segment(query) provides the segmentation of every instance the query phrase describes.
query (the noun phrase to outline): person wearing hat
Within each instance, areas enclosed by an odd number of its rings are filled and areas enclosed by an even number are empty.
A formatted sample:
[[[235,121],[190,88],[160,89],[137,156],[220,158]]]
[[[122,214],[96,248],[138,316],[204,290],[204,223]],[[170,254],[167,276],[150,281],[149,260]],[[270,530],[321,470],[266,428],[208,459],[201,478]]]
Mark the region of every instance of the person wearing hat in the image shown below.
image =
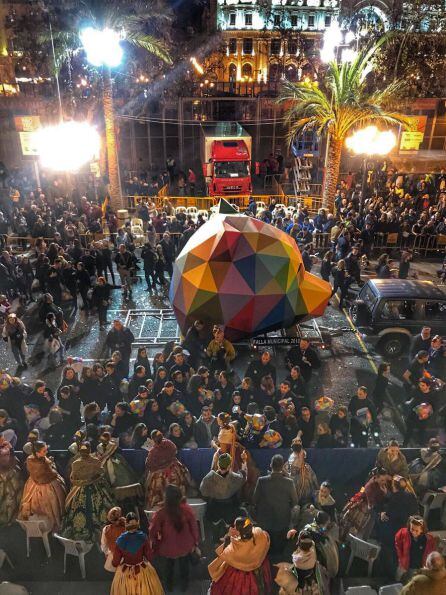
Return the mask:
[[[230,453],[224,453],[219,456],[217,462],[217,469],[211,469],[207,475],[202,479],[200,486],[200,494],[208,501],[207,510],[207,517],[213,524],[215,542],[219,536],[218,531],[222,524],[226,525],[231,525],[240,513],[240,508],[239,493],[246,481],[247,475],[246,455],[245,451],[242,455],[244,461],[242,467],[238,472],[231,470],[232,459]]]
[[[20,369],[26,369],[27,367],[26,356],[28,348],[26,343],[27,335],[26,329],[24,323],[19,319],[15,313],[9,313],[7,316],[6,321],[3,327],[2,336],[4,341],[8,343],[15,359]]]
[[[116,541],[121,534],[125,532],[125,519],[122,515],[122,509],[119,507],[112,507],[107,514],[107,523],[102,531],[101,542],[101,551],[105,554],[106,558],[104,566],[105,569],[110,572],[116,572],[116,569],[112,563],[116,548]]]
[[[140,530],[139,521],[134,513],[128,513],[125,519],[125,531],[117,538],[112,561],[116,571],[111,588],[110,595],[134,595],[138,594],[151,595],[164,595],[164,591],[158,576],[151,563],[153,553],[147,535]]]
[[[65,509],[60,535],[68,539],[81,540],[88,542],[99,542],[103,526],[107,517],[107,512],[113,505],[113,499],[106,481],[102,462],[96,457],[92,455],[89,442],[83,442],[79,448],[79,458],[73,461],[70,478],[72,487],[67,497]]]

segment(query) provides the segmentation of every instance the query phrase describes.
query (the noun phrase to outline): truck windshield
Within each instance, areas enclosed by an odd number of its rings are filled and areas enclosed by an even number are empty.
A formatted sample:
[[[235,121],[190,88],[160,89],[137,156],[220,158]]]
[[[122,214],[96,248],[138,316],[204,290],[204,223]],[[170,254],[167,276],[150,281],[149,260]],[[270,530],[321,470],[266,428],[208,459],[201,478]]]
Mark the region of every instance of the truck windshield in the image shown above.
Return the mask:
[[[242,178],[250,176],[249,169],[249,162],[245,161],[241,161],[239,162],[214,162],[214,174],[216,178]]]

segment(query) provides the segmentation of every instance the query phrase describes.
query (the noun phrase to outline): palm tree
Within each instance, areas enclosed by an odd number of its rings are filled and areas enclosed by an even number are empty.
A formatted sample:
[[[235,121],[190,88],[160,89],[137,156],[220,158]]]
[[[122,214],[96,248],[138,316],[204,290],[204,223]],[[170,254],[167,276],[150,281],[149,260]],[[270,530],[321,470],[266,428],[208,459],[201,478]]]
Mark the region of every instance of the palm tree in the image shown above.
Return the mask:
[[[284,83],[278,102],[287,103],[285,121],[288,127],[288,138],[290,142],[298,135],[310,130],[320,135],[326,133],[328,145],[328,160],[325,176],[323,192],[323,205],[332,210],[339,176],[342,149],[345,139],[352,130],[371,122],[380,122],[407,127],[407,119],[390,108],[405,86],[403,81],[394,81],[385,88],[371,93],[367,90],[366,77],[371,67],[372,61],[378,49],[384,41],[384,36],[374,45],[361,51],[352,62],[339,64],[335,60],[329,64],[323,83],[319,86],[316,82]]]
[[[158,25],[163,22],[167,24],[170,20],[170,13],[161,0],[76,0],[74,9],[70,11],[70,16],[59,19],[54,32],[54,39],[57,45],[56,69],[60,69],[64,63],[69,63],[73,57],[83,49],[79,35],[81,28],[88,26],[101,30],[108,28],[122,33],[123,41],[152,55],[169,64],[171,60],[166,43],[153,34],[151,24],[156,20]],[[105,136],[109,183],[109,191],[111,204],[115,209],[123,207],[119,172],[119,168],[113,99],[113,83],[111,68],[105,65],[99,71],[102,81],[102,99],[105,127]]]

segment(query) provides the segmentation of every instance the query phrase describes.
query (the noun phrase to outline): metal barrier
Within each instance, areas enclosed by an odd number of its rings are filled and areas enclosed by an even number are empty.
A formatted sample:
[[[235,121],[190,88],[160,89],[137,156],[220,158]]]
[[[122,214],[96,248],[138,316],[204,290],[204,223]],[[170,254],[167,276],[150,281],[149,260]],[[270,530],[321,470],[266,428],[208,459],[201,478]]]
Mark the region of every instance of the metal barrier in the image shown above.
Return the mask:
[[[165,201],[168,201],[174,208],[179,207],[194,207],[200,210],[208,210],[218,202],[222,198],[242,209],[247,207],[251,196],[257,202],[261,202],[269,205],[273,199],[278,204],[283,204],[286,206],[294,206],[303,205],[308,209],[310,214],[315,214],[322,206],[322,198],[318,196],[308,196],[288,195],[284,193],[279,183],[276,188],[276,193],[261,195],[244,195],[222,196],[205,197],[195,196],[172,196],[168,195],[148,197],[146,196],[128,196],[124,197],[127,203],[126,208],[130,211],[135,210],[138,204],[144,201],[150,200],[155,203],[157,208],[162,209]]]

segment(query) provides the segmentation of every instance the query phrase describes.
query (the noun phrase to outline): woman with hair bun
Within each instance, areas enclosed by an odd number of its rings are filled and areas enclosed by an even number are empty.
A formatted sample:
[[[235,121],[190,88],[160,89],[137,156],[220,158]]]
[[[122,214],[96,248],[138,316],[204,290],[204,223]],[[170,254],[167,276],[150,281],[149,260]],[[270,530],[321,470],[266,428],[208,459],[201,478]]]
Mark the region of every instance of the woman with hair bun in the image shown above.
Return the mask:
[[[138,519],[134,513],[128,513],[125,520],[125,531],[117,538],[112,563],[116,570],[110,593],[110,595],[164,595],[164,591],[157,574],[151,563],[153,555],[147,535],[140,530]]]
[[[18,460],[14,455],[14,450],[11,438],[8,434],[16,435],[11,429],[0,433],[0,527],[11,524],[16,519],[20,504],[24,482]]]
[[[226,536],[223,543],[216,550],[217,558],[210,563],[208,568],[212,583],[209,591],[209,595],[225,595],[239,593],[246,595],[265,595],[270,593],[272,584],[270,564],[267,557],[270,545],[270,539],[268,533],[259,527],[254,527],[249,518],[238,517]]]
[[[149,450],[147,455],[145,469],[146,504],[149,509],[161,505],[164,500],[164,495],[167,484],[172,484],[177,486],[181,491],[183,496],[186,496],[187,491],[191,483],[190,475],[187,469],[177,458],[177,448],[174,443],[164,437],[161,431],[157,430],[152,430],[150,437],[154,444]]]
[[[53,460],[47,457],[48,447],[44,442],[38,440],[31,443],[32,447],[32,454],[29,455],[26,461],[26,465],[29,475],[24,488],[19,515],[18,519],[28,520],[30,516],[35,515],[43,517],[47,517],[49,530],[54,531],[58,531],[60,527],[65,504],[66,493],[64,480],[58,473],[54,464]]]
[[[103,468],[100,460],[91,454],[91,448],[89,442],[83,442],[79,448],[79,457],[72,464],[70,479],[72,487],[67,497],[64,517],[60,534],[65,538],[90,542],[100,541],[102,529],[107,520],[107,513],[113,505],[113,500],[106,481]]]

